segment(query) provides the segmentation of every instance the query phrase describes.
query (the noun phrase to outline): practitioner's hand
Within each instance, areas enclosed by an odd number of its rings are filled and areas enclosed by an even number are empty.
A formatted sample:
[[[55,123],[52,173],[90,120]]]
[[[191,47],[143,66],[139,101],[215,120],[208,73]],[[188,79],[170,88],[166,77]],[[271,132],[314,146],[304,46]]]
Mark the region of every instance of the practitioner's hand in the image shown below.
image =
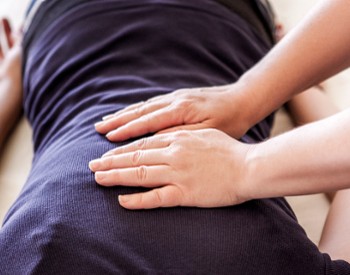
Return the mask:
[[[234,85],[222,86],[207,88],[182,89],[166,95],[156,97],[144,102],[132,105],[127,108],[116,113],[105,117],[103,121],[95,125],[97,131],[102,134],[107,134],[108,139],[115,142],[125,140],[143,135],[149,133],[158,133],[171,132],[177,130],[194,130],[210,128],[215,128],[220,130],[235,138],[241,137],[251,126],[244,115],[244,111],[249,109],[246,102],[242,101],[247,98],[241,96],[240,90]]]
[[[107,153],[101,158],[90,162],[89,167],[94,172],[97,183],[104,186],[138,186],[155,188],[148,192],[120,196],[119,201],[122,206],[129,209],[147,209],[161,207],[186,206],[207,207],[219,207],[237,204],[250,199],[247,195],[248,186],[245,177],[248,173],[246,163],[246,157],[252,145],[248,145],[238,142],[222,132],[211,129],[206,130],[182,131],[158,135],[140,140],[125,146],[113,150]]]

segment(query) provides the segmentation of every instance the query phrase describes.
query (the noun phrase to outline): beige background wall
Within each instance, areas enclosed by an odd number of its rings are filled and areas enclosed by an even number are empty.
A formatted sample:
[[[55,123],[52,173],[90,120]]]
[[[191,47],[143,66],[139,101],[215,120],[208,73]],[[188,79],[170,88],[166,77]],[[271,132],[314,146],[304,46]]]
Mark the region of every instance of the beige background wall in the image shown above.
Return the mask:
[[[31,132],[28,124],[23,118],[19,126],[13,134],[0,158],[0,224],[6,212],[19,193],[29,171],[32,155]],[[326,216],[328,204],[323,195],[315,195],[313,196],[308,196],[288,198],[297,214],[300,222],[305,228],[310,238],[317,244],[320,236],[322,225]],[[316,0],[270,0],[275,5],[278,16],[288,30],[298,23],[312,6],[319,1]],[[327,82],[326,87],[331,98],[342,108],[350,106],[350,73],[346,72]],[[0,0],[0,16],[7,15],[10,17],[16,27],[18,28],[22,20],[28,0]],[[291,127],[288,118],[285,113],[280,112],[277,117],[277,125],[275,129],[275,134]]]

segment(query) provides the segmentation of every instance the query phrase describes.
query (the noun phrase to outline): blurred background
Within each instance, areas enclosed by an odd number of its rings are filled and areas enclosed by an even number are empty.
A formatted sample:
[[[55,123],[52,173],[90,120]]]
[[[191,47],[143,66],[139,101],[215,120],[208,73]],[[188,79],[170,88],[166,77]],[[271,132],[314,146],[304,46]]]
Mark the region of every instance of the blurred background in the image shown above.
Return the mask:
[[[25,13],[27,6],[30,2],[30,0],[0,0],[0,15],[1,17],[6,16],[10,18],[15,28],[19,28],[25,14]]]
[[[30,169],[31,164],[32,152],[31,133],[30,128],[26,120],[22,119],[19,125],[11,136],[8,143],[5,145],[5,149],[0,156],[0,224],[1,224],[7,210],[18,195]],[[27,5],[29,4],[30,0],[0,0],[0,18],[5,16],[10,19],[14,29],[19,29],[24,17]]]
[[[22,119],[7,143],[5,149],[0,156],[0,225],[9,207],[18,195],[25,181],[30,169],[32,155],[31,132],[30,128],[26,120]],[[319,240],[323,224],[328,210],[329,204],[323,195],[304,196],[287,198],[297,215],[300,223],[305,229],[309,237],[317,244]],[[278,19],[284,26],[285,30],[287,31],[294,27],[319,0],[270,0],[275,8]],[[339,107],[343,109],[350,106],[350,72],[349,70],[325,82],[325,87],[328,95]],[[5,16],[10,18],[15,29],[19,28],[24,17],[29,0],[0,0],[0,17]],[[293,127],[285,112],[281,109],[276,118],[276,125],[274,129],[274,136]]]

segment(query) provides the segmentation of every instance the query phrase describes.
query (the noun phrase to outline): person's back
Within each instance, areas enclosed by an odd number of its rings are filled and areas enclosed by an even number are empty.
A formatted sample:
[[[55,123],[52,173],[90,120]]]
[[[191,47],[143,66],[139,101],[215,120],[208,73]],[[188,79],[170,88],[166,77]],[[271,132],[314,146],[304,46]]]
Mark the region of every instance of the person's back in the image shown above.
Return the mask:
[[[19,197],[9,212],[0,233],[0,262],[3,274],[43,273],[64,274],[136,273],[197,274],[209,273],[228,274],[319,274],[328,271],[330,275],[337,267],[310,242],[284,199],[252,201],[239,206],[217,209],[173,208],[131,212],[120,207],[117,199],[119,194],[136,192],[133,188],[119,187],[108,189],[97,186],[87,163],[115,146],[94,131],[93,124],[105,115],[138,101],[181,88],[220,85],[236,81],[240,75],[252,66],[269,50],[269,46],[244,20],[214,1],[201,1],[202,5],[182,0],[166,0],[96,1],[82,3],[67,11],[50,23],[40,36],[27,45],[24,73],[24,109],[33,128],[35,152],[31,174]],[[252,129],[243,139],[251,142],[263,140],[268,136],[271,123],[271,117]]]

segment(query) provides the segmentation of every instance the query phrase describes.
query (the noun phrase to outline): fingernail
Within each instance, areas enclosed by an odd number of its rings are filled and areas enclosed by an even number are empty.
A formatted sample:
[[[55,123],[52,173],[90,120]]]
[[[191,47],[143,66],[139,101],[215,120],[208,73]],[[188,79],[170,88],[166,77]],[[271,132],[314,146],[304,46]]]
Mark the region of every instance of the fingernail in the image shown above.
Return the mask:
[[[113,136],[114,132],[113,130],[112,132],[110,132],[107,134],[106,135],[107,138],[111,138]]]
[[[112,152],[108,152],[104,154],[100,157],[103,158],[113,155]]]
[[[95,179],[98,180],[103,180],[105,177],[105,173],[103,172],[96,172],[95,175]]]
[[[104,124],[103,120],[102,122],[98,122],[93,125],[96,127],[98,127],[103,125]]]
[[[122,203],[127,203],[129,200],[129,196],[127,196],[119,195],[118,198],[119,202]]]
[[[109,119],[113,117],[115,115],[108,115],[103,117],[102,118],[103,122],[104,121]]]
[[[101,164],[101,160],[97,159],[95,160],[93,160],[89,162],[89,166],[91,170],[95,170],[100,168]]]

